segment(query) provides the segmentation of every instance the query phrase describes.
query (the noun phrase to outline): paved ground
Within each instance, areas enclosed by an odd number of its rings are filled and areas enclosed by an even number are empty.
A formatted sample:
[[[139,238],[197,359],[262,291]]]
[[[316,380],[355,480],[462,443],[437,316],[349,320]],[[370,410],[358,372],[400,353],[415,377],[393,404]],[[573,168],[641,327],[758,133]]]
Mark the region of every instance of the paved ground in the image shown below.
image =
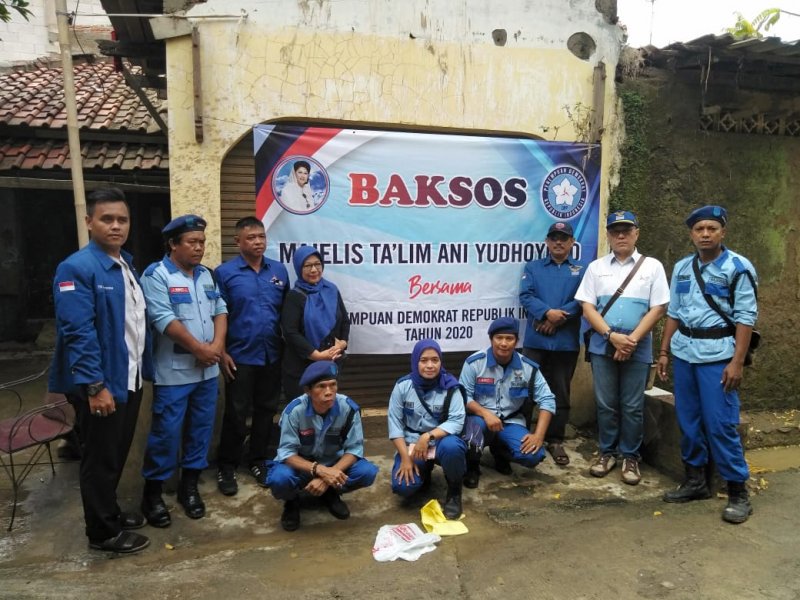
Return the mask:
[[[480,490],[465,490],[466,535],[443,539],[436,550],[415,562],[375,563],[370,552],[381,524],[419,521],[418,508],[403,508],[388,489],[391,448],[385,437],[385,417],[367,416],[367,454],[382,467],[376,486],[347,496],[353,516],[349,522],[336,521],[322,508],[304,509],[301,530],[288,534],[278,527],[281,505],[244,473],[239,474],[241,489],[237,497],[225,498],[216,491],[214,470],[205,471],[201,487],[208,506],[208,517],[195,522],[185,518],[172,493],[166,496],[174,517],[172,528],[141,530],[152,539],[152,546],[137,556],[118,558],[86,549],[75,463],[59,464],[55,479],[46,467],[38,467],[26,484],[21,513],[11,534],[4,532],[10,510],[10,492],[6,483],[0,485],[0,598],[108,599],[113,598],[215,599],[220,598],[394,598],[406,600],[410,597],[585,599],[667,598],[672,599],[800,599],[800,528],[796,510],[800,484],[797,469],[757,475],[762,490],[753,500],[756,514],[742,526],[727,525],[718,518],[725,501],[720,498],[678,506],[660,502],[662,491],[675,483],[645,465],[643,483],[635,488],[621,484],[618,469],[602,481],[586,475],[596,444],[580,437],[568,443],[573,462],[567,469],[555,466],[549,459],[533,472],[515,466],[512,478],[495,473],[487,456]],[[120,491],[124,508],[138,505],[141,483],[135,475],[125,477]],[[433,495],[445,495],[439,471],[434,476]]]

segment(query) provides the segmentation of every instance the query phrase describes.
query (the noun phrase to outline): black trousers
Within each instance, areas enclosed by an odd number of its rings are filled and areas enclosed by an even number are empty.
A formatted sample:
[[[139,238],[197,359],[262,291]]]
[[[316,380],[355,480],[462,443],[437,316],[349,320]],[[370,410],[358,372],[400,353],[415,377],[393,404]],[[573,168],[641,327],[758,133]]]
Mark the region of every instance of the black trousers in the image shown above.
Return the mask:
[[[129,391],[126,402],[115,401],[115,412],[105,417],[99,417],[91,414],[84,386],[80,395],[67,395],[68,399],[75,409],[78,434],[81,446],[80,487],[85,519],[86,535],[90,541],[101,541],[115,536],[121,531],[120,522],[121,510],[117,502],[117,487],[125,464],[135,431],[143,390]]]
[[[556,413],[551,420],[545,439],[547,443],[563,443],[566,426],[569,422],[571,381],[576,367],[579,351],[554,351],[529,348],[523,348],[523,354],[540,365],[540,370],[556,399]]]
[[[247,436],[247,417],[252,411],[249,445],[246,457],[248,464],[267,459],[273,426],[273,419],[278,406],[281,390],[281,366],[279,361],[265,366],[237,365],[234,380],[226,383],[225,408],[218,451],[218,460],[220,464],[239,466],[244,456],[244,443]]]

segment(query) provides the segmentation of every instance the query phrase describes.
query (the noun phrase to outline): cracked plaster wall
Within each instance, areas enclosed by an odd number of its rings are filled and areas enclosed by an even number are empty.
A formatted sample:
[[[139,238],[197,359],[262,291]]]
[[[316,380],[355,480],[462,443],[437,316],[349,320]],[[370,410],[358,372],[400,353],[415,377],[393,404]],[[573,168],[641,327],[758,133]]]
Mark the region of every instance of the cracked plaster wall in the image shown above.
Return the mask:
[[[276,119],[312,119],[338,123],[404,126],[411,128],[442,127],[465,131],[514,132],[564,141],[577,140],[580,135],[563,107],[592,106],[592,71],[600,60],[606,64],[604,124],[609,131],[616,121],[613,76],[621,44],[621,31],[596,10],[594,0],[548,0],[493,3],[471,0],[454,2],[359,0],[246,1],[235,4],[212,0],[193,8],[188,15],[248,13],[246,19],[198,20],[205,141],[197,144],[194,136],[191,40],[185,36],[167,41],[171,190],[173,214],[196,212],[209,219],[206,264],[214,265],[220,261],[220,164],[227,152],[256,124]],[[566,40],[580,30],[592,36],[598,48],[587,62],[567,51]],[[609,158],[617,153],[617,137],[604,140],[601,201],[606,205]],[[508,35],[504,46],[495,45],[491,32],[505,28]]]

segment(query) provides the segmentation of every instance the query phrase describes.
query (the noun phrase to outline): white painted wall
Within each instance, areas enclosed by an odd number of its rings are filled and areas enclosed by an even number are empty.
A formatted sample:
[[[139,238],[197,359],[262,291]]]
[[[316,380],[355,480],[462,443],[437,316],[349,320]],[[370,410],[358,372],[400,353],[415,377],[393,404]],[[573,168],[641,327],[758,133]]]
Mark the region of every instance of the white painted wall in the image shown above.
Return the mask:
[[[59,52],[55,5],[54,0],[30,0],[29,7],[33,14],[27,21],[12,10],[12,20],[7,23],[0,23],[0,67],[7,67],[31,62],[37,59],[58,57]],[[84,16],[80,13],[104,13],[100,0],[67,0],[67,11],[79,11],[74,23],[76,29],[88,27],[111,27],[110,22],[106,16],[96,17]]]

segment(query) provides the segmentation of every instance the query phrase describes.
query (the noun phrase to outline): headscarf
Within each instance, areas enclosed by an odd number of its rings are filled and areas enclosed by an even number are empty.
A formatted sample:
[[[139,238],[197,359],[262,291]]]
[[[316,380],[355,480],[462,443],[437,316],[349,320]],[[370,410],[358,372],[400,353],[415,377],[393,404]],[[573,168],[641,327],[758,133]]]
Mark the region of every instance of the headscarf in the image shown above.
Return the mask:
[[[324,266],[320,253],[312,246],[302,246],[294,252],[293,263],[297,278],[294,287],[305,293],[306,299],[304,310],[304,328],[305,336],[316,349],[320,349],[321,342],[333,331],[336,324],[339,292],[337,286],[323,278],[316,284],[307,283],[303,278],[303,263],[311,256],[316,256]]]
[[[428,391],[435,389],[447,390],[458,385],[458,380],[451,374],[445,370],[443,363],[437,378],[431,379],[424,378],[419,371],[419,361],[423,352],[428,349],[434,349],[441,360],[442,358],[442,352],[438,343],[432,339],[422,339],[414,347],[411,356],[411,364],[412,370],[410,376],[415,389],[421,399]]]

